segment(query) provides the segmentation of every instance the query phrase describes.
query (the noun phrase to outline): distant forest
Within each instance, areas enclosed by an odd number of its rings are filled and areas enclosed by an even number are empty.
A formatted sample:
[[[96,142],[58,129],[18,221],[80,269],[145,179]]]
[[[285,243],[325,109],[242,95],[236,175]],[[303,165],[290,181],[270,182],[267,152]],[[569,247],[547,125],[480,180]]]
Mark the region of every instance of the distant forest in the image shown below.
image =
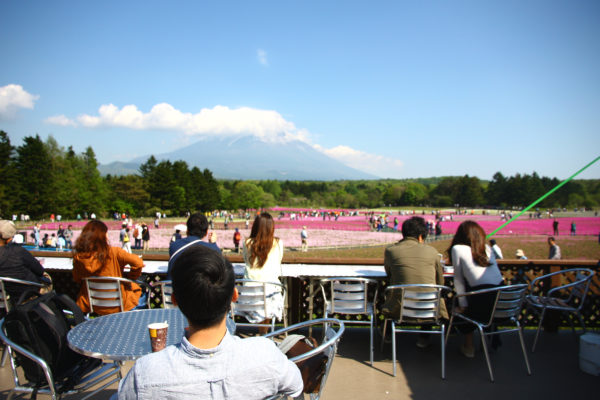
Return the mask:
[[[184,161],[157,161],[152,155],[140,168],[140,175],[110,176],[102,177],[97,168],[98,164],[92,147],[77,155],[71,147],[62,148],[52,136],[43,142],[38,135],[25,137],[21,146],[14,146],[5,132],[0,130],[0,217],[7,218],[13,214],[28,214],[33,219],[45,217],[52,213],[61,215],[65,218],[73,218],[78,214],[95,212],[98,216],[107,216],[113,212],[126,213],[136,217],[153,215],[157,210],[173,217],[196,211],[254,209],[273,206],[347,208],[373,208],[386,206],[410,208],[419,206],[440,207],[483,207],[504,209],[525,207],[561,182],[557,178],[541,177],[534,173],[506,177],[498,171],[490,182],[472,176],[395,180],[331,181],[216,180],[209,169],[190,168]],[[538,205],[544,208],[580,207],[593,208],[600,206],[600,179],[588,180],[572,180]]]

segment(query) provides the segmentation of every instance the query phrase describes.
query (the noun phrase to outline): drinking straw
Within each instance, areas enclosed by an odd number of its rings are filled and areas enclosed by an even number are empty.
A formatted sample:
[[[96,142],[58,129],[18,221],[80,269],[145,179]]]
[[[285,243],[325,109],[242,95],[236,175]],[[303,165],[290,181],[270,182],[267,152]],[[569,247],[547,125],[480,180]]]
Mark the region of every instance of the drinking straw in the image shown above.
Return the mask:
[[[598,157],[579,170],[567,179],[560,183],[538,199],[532,203],[515,216],[494,230],[492,233],[488,234],[486,238],[489,238],[496,234],[499,231],[526,212],[543,200],[557,190],[582,172],[595,163],[600,159],[600,155]]]

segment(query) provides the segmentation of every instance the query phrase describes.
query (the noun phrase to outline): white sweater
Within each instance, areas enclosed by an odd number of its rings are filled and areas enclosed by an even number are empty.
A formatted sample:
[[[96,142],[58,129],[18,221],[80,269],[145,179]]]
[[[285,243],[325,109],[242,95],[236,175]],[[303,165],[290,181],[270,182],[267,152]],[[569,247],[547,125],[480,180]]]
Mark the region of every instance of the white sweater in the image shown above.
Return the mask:
[[[495,285],[499,284],[504,280],[494,257],[490,258],[490,265],[485,267],[475,264],[472,255],[470,247],[465,245],[456,245],[452,247],[451,256],[454,269],[454,285],[457,294],[461,294],[466,292],[466,282],[471,287],[486,284]],[[459,299],[459,304],[462,308],[467,306],[467,299],[463,297]],[[486,246],[486,252],[489,252],[489,247]]]
[[[256,268],[256,265],[259,259],[254,259],[254,265],[251,265],[250,260],[250,255],[251,251],[249,247],[252,247],[252,239],[247,239],[244,243],[243,251],[244,259],[246,265],[245,276],[246,279],[251,279],[266,282],[279,282],[279,278],[281,274],[281,263],[283,255],[283,249],[284,249],[282,241],[275,239],[266,261],[262,268]]]

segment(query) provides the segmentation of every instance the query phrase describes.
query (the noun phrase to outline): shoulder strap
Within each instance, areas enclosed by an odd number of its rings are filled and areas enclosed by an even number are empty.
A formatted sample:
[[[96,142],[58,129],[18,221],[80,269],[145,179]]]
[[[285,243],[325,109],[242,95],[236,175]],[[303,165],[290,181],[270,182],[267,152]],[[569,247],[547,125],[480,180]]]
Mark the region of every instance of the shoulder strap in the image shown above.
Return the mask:
[[[61,294],[54,297],[55,302],[63,312],[66,311],[71,314],[72,314],[73,318],[72,323],[68,324],[72,326],[77,325],[85,320],[84,314],[74,301],[71,298],[64,294]],[[65,319],[70,320],[69,317]]]
[[[179,253],[186,248],[194,244],[202,241],[201,239],[197,239],[181,247],[171,255],[170,259],[172,259]]]
[[[63,343],[66,338],[66,331],[63,325],[61,325],[57,317],[49,306],[43,302],[39,302],[35,307],[33,307],[32,311],[41,318],[48,327],[50,332],[54,337],[58,350],[57,354],[61,353],[63,347]]]

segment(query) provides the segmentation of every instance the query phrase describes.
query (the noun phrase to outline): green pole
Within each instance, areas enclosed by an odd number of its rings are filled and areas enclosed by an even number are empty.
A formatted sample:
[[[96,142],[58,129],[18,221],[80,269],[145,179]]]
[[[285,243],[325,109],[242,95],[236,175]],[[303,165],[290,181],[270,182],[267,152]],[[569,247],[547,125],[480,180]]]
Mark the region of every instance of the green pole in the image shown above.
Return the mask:
[[[535,201],[528,206],[515,216],[497,228],[491,233],[486,236],[489,238],[496,234],[499,231],[526,212],[557,190],[589,167],[595,163],[600,159],[600,155],[598,157],[589,163],[574,174],[559,184]]]

